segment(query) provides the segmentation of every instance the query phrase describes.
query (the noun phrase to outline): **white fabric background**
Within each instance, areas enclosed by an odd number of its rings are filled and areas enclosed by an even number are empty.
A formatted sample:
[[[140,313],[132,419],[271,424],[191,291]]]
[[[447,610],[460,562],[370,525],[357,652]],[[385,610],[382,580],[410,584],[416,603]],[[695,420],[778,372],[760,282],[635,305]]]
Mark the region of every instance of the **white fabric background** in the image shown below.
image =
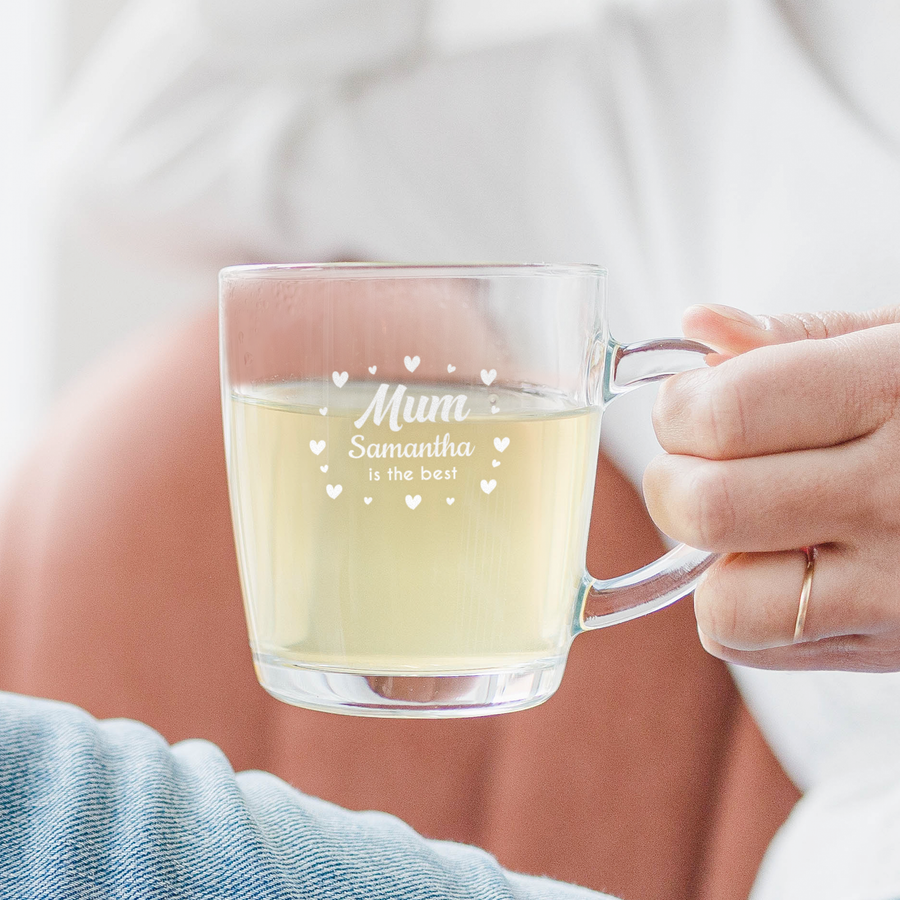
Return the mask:
[[[53,137],[59,107],[124,5],[123,0],[0,0],[0,113],[3,123],[3,139],[0,143],[0,263],[4,286],[0,294],[0,484],[31,440],[56,395],[91,361],[129,334],[171,314],[214,301],[217,263],[203,267],[189,261],[182,265],[129,252],[80,227],[67,227],[53,217],[54,198],[40,182],[46,154],[54,154]],[[592,18],[604,0],[420,0],[430,10],[429,39],[448,52],[461,52],[577,25]]]
[[[3,26],[0,30],[0,119],[4,124],[0,145],[0,267],[2,282],[0,297],[0,479],[31,435],[47,397],[49,309],[47,244],[44,235],[31,162],[39,137],[39,130],[49,107],[53,72],[52,5],[44,0],[24,4],[3,0]]]

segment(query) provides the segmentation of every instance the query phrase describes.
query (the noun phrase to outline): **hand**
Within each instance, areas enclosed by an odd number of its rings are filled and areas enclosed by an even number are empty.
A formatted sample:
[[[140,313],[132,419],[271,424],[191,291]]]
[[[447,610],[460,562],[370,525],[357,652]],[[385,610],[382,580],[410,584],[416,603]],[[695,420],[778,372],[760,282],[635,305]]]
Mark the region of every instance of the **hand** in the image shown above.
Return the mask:
[[[643,481],[648,508],[661,530],[680,541],[723,554],[705,575],[695,592],[695,609],[701,641],[710,653],[732,662],[765,668],[900,671],[900,306],[860,314],[833,313],[755,318],[725,307],[694,307],[684,314],[684,334],[715,348],[711,367],[679,374],[664,382],[653,414],[657,435],[667,453],[652,462]],[[817,556],[802,640],[793,640],[806,564],[805,547],[817,547]]]

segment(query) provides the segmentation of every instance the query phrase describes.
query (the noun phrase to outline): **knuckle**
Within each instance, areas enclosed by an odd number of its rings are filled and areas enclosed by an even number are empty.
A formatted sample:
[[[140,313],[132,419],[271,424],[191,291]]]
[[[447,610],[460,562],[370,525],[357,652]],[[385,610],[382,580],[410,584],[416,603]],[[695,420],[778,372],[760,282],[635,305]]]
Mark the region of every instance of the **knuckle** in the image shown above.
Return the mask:
[[[784,643],[786,626],[773,617],[771,608],[748,590],[752,582],[753,557],[747,554],[733,554],[722,558],[709,570],[695,593],[694,603],[698,626],[722,645],[735,650],[760,650]]]
[[[871,526],[878,529],[888,524],[884,518],[893,518],[894,513],[893,504],[884,503],[890,492],[883,475],[876,469],[868,473],[865,467],[860,467],[859,476],[850,483],[835,486],[834,491],[836,497],[833,506],[838,514],[838,524],[846,529],[864,528],[867,532]]]
[[[713,459],[724,459],[742,455],[742,449],[746,447],[748,432],[748,406],[741,381],[717,372],[698,370],[670,378],[661,384],[653,412],[653,422],[659,442],[667,452]]]
[[[824,314],[814,313],[796,313],[786,314],[780,317],[785,324],[789,326],[798,339],[827,339],[834,333],[835,327]]]
[[[734,545],[738,518],[728,476],[727,463],[664,454],[651,462],[645,471],[643,484],[645,502],[654,521],[669,536],[699,549],[714,551],[726,551]]]
[[[744,455],[748,442],[749,421],[748,408],[740,381],[727,377],[721,377],[706,385],[706,389],[694,392],[684,410],[683,436],[687,447],[681,451],[708,459],[719,460],[735,458]]]
[[[839,390],[833,411],[838,437],[845,440],[863,436],[874,431],[889,418],[896,395],[896,374],[892,363],[882,364],[877,345],[873,346],[869,335],[855,334],[839,336],[832,341],[826,351],[818,355],[814,372],[820,384],[832,385]]]
[[[725,459],[741,456],[748,443],[748,420],[747,409],[740,384],[732,380],[725,380],[718,391],[710,393],[710,407],[711,451],[715,454],[714,458]]]
[[[652,414],[653,425],[658,439],[663,449],[670,453],[689,453],[689,424],[687,420],[693,404],[693,393],[687,379],[681,376],[673,376],[660,383]]]
[[[900,428],[886,428],[870,434],[861,439],[830,449],[830,467],[822,481],[823,495],[830,497],[829,512],[837,532],[848,539],[880,540],[889,535],[900,535],[900,470],[896,448],[900,439]]]
[[[859,423],[857,432],[872,431],[892,420],[896,420],[900,414],[900,367],[896,363],[900,350],[900,325],[889,325],[863,332],[856,332],[842,336],[836,343],[841,353],[840,364],[841,370],[847,374],[845,378],[847,394],[845,405],[854,422]]]
[[[848,530],[859,531],[881,537],[888,535],[900,534],[900,473],[894,465],[876,465],[864,466],[849,487],[844,487],[840,492],[841,505],[844,511],[844,520],[841,524]]]
[[[694,598],[695,616],[700,629],[723,646],[731,648],[741,644],[741,605],[731,588],[731,584],[727,574],[727,560],[721,560],[710,569],[695,591]]]
[[[723,467],[714,463],[709,463],[695,468],[689,487],[688,500],[693,509],[693,535],[699,549],[724,550],[733,536],[737,519],[727,477]]]
[[[664,454],[652,460],[645,469],[643,479],[643,488],[644,500],[652,519],[663,532],[677,540],[684,540],[691,543],[685,532],[690,530],[692,511],[686,506],[684,498],[690,494],[683,489],[685,458]]]

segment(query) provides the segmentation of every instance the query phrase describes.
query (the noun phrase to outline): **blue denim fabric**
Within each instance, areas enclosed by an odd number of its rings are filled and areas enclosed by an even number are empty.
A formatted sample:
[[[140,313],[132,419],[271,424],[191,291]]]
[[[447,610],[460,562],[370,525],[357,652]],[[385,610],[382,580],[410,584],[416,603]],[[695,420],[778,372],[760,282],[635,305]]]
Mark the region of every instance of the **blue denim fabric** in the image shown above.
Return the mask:
[[[380,813],[353,813],[303,795],[275,777],[255,771],[235,775],[220,750],[205,741],[187,741],[170,748],[157,733],[139,723],[122,720],[99,722],[70,705],[0,693],[0,899],[156,900],[160,898],[290,900],[414,900],[588,900],[599,896],[583,889],[505,872],[490,855],[471,847],[424,840],[397,819]]]

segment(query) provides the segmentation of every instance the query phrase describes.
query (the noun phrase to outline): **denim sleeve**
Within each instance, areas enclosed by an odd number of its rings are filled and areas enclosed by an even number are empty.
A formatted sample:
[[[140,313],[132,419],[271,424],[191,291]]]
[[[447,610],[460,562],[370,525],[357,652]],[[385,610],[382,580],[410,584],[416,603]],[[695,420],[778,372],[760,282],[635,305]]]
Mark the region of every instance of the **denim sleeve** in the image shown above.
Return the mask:
[[[300,793],[273,776],[253,771],[235,775],[219,749],[204,741],[188,741],[171,747],[150,728],[127,720],[100,722],[70,705],[0,693],[0,898],[154,900],[162,898],[276,900],[532,900],[597,900],[598,894],[556,882],[507,873],[488,853],[467,846],[424,840],[396,818],[380,813],[353,813]]]

